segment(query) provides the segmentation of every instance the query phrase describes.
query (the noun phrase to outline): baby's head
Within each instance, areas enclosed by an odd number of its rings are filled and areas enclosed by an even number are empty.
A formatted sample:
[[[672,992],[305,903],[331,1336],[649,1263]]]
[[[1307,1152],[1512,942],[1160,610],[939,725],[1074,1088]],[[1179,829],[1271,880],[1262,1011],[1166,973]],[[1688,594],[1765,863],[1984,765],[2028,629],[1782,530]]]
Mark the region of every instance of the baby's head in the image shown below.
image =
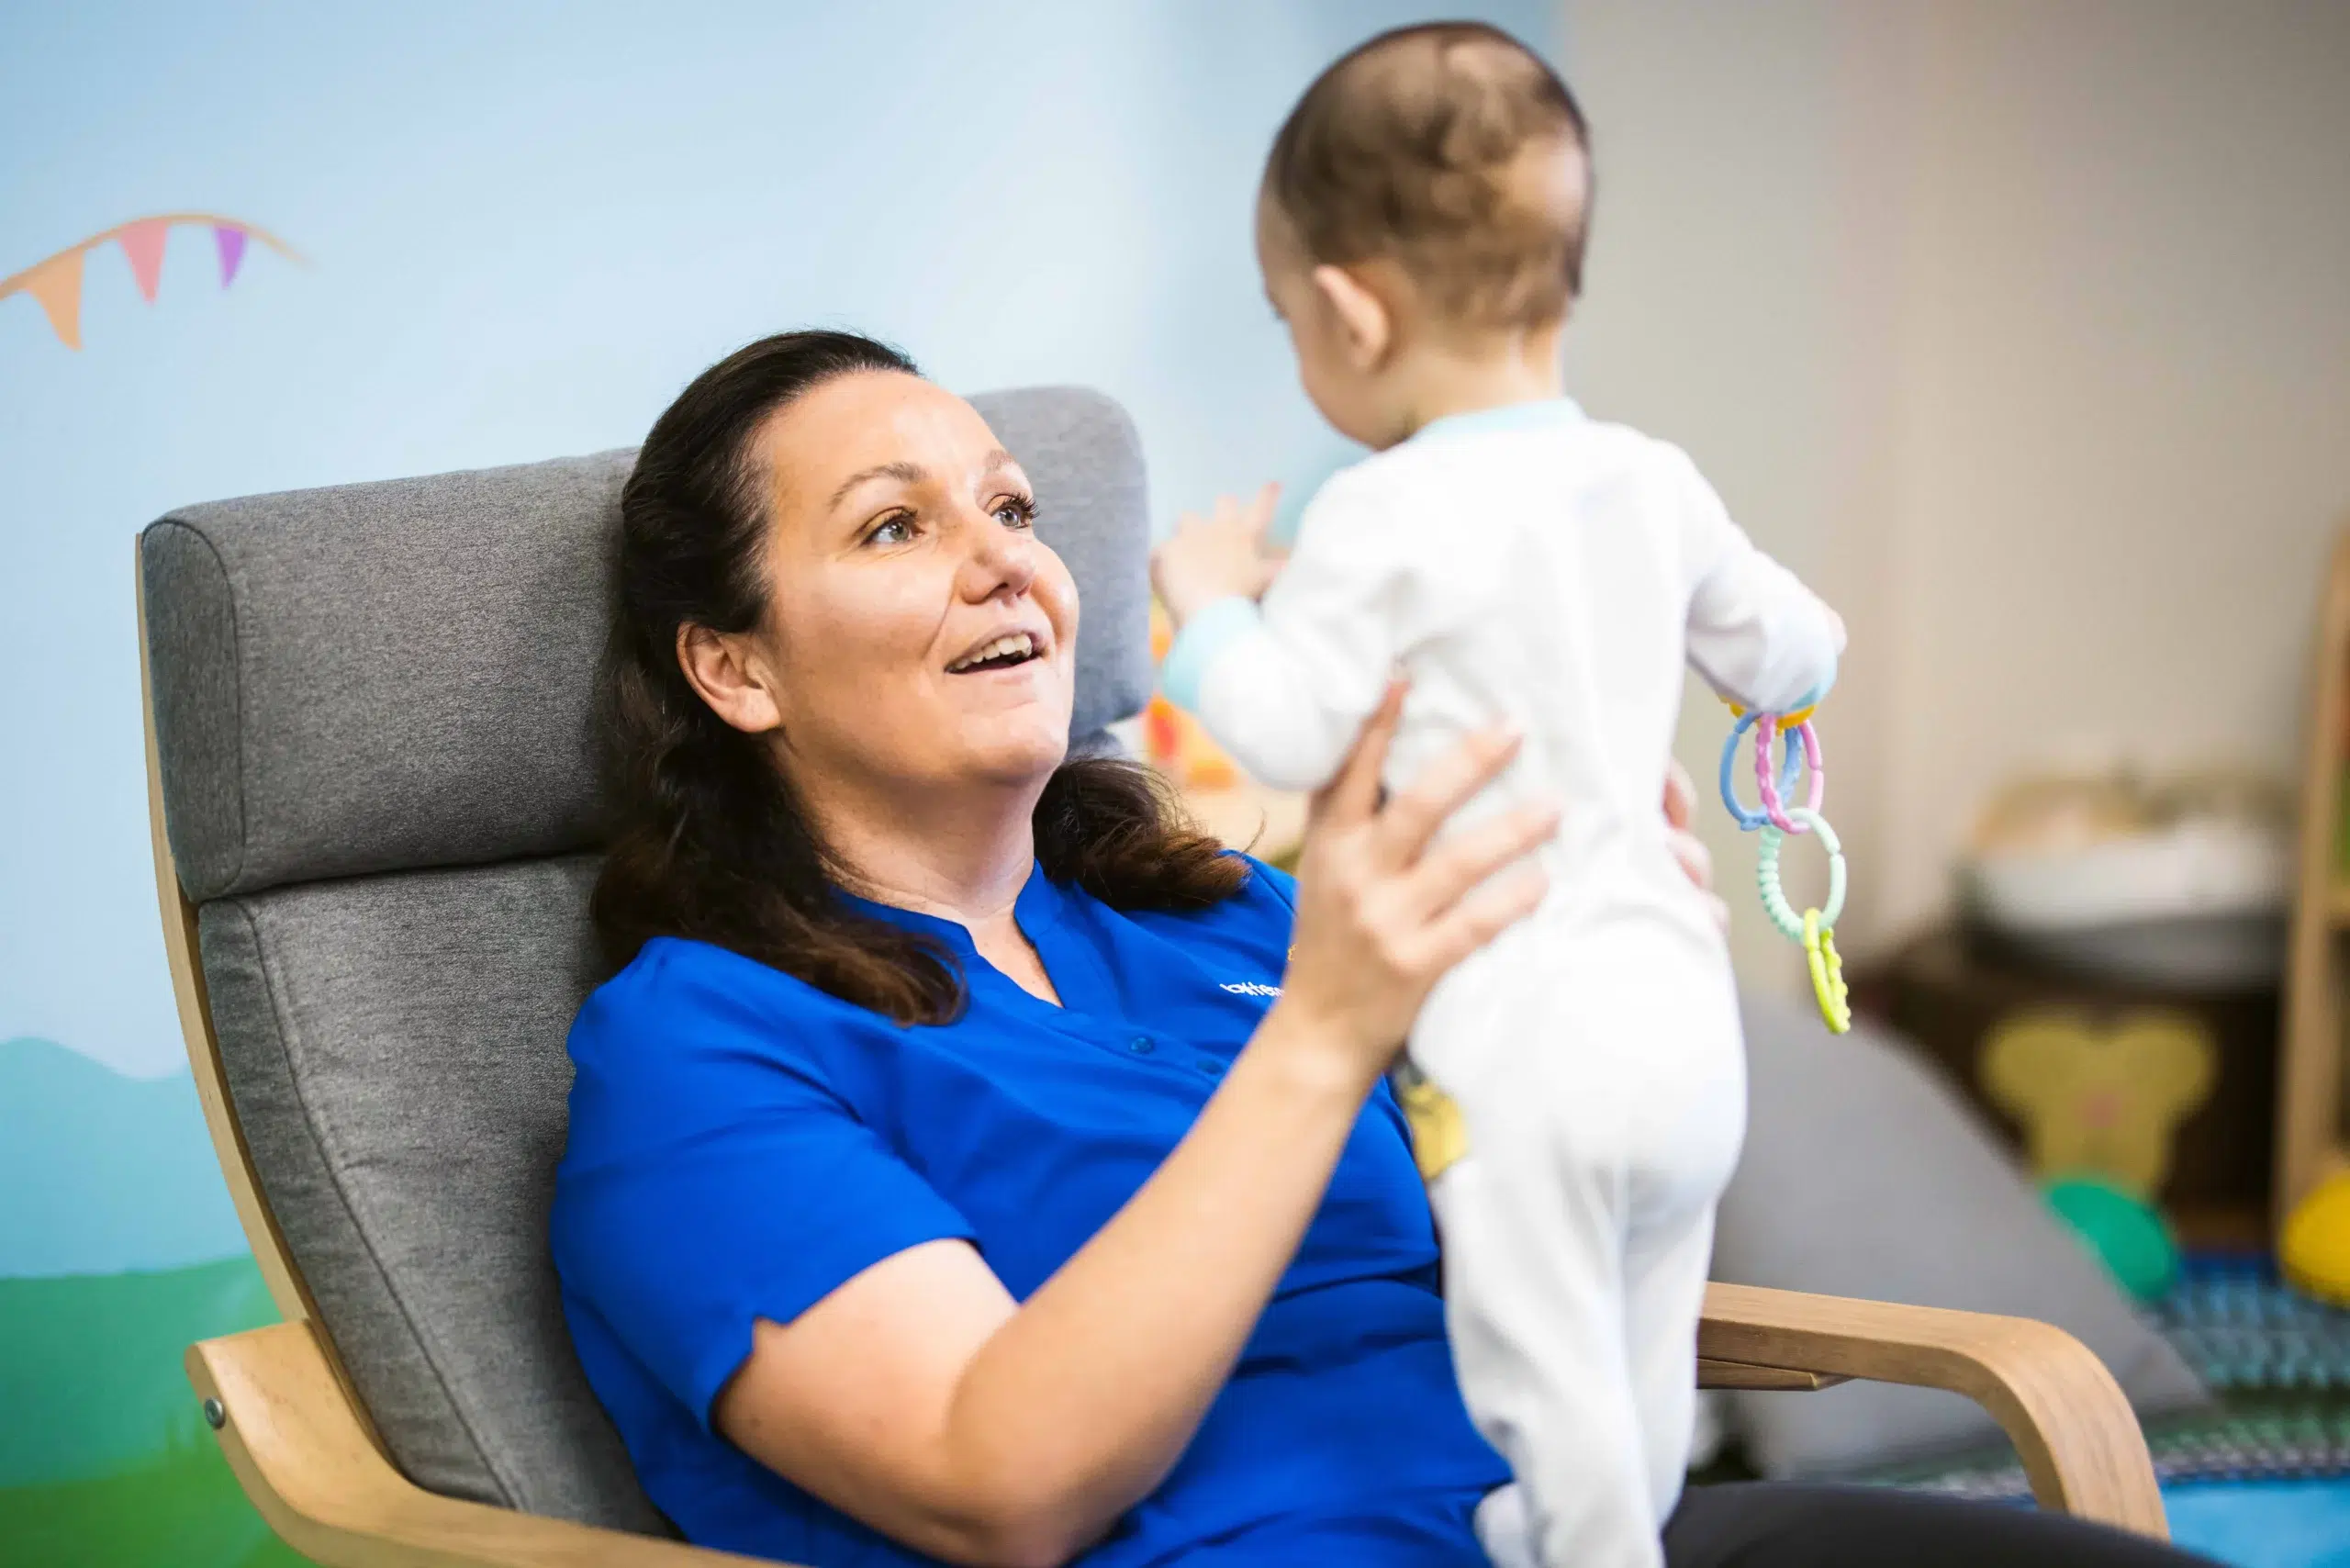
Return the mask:
[[[1393,444],[1417,425],[1432,381],[1510,356],[1550,355],[1579,286],[1591,185],[1584,118],[1563,83],[1541,59],[1505,34],[1480,23],[1413,26],[1374,38],[1333,64],[1309,87],[1278,133],[1267,162],[1258,211],[1258,250],[1269,297],[1291,330],[1308,396],[1340,431],[1376,448]]]

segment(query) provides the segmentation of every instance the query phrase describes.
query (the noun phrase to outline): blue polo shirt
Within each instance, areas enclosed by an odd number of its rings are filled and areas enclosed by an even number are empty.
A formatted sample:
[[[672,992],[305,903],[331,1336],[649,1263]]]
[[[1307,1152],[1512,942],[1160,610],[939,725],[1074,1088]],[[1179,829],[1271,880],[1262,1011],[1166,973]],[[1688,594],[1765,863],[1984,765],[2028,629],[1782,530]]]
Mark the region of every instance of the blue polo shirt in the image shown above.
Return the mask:
[[[1293,920],[1290,879],[1255,863],[1241,892],[1203,913],[1125,913],[1034,872],[1014,907],[1064,1005],[1035,999],[979,958],[959,924],[875,905],[874,913],[938,936],[963,963],[970,1002],[951,1025],[903,1027],[753,960],[700,942],[658,938],[588,999],[573,1027],[569,1144],[557,1175],[551,1234],[567,1320],[588,1380],[618,1427],[649,1495],[693,1542],[823,1568],[929,1563],[751,1461],[710,1428],[711,1400],[749,1352],[755,1318],[786,1323],[869,1265],[940,1238],[969,1240],[1015,1298],[1025,1299],[1123,1206],[1185,1134],[1277,992]],[[1445,1341],[1431,1219],[1400,1112],[1382,1086],[1360,1116],[1320,1208],[1235,1371],[1172,1473],[1081,1560],[1090,1568],[1344,1562],[1351,1568],[1480,1568],[1469,1514],[1507,1472],[1466,1417]]]

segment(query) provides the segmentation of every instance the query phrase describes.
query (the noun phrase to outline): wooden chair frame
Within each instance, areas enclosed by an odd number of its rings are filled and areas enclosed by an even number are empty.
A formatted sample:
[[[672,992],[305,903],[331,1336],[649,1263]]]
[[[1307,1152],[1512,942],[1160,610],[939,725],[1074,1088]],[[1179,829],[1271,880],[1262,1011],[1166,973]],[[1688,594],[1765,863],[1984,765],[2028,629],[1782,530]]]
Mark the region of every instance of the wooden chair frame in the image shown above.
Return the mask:
[[[2330,1178],[2350,1168],[2350,1141],[2345,1140],[2343,1095],[2344,1023],[2350,929],[2350,880],[2336,862],[2345,755],[2350,755],[2350,523],[2335,544],[2322,600],[2313,651],[2297,872],[2277,1079],[2276,1137],[2272,1186],[2272,1223],[2279,1229],[2295,1206]]]
[[[191,1345],[185,1363],[207,1420],[245,1493],[281,1538],[327,1568],[704,1568],[753,1559],[455,1499],[421,1489],[395,1469],[319,1324],[315,1306],[270,1212],[226,1091],[199,955],[195,908],[185,895],[166,839],[141,592],[139,619],[151,824],[162,924],[183,1031],[208,1129],[245,1235],[284,1323]],[[2016,1446],[2041,1506],[2166,1540],[2166,1518],[2143,1439],[2127,1399],[2102,1363],[2076,1339],[2039,1321],[1717,1283],[1709,1286],[1698,1332],[1702,1387],[1808,1391],[1854,1378],[1955,1390],[1986,1407]]]

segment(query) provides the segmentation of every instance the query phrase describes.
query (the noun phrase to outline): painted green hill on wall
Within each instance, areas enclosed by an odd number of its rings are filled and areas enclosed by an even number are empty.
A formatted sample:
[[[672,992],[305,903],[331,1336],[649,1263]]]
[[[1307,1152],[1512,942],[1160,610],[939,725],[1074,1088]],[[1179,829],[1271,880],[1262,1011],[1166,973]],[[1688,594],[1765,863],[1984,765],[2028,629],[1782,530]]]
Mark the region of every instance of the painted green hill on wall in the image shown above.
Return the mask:
[[[211,1148],[192,1079],[185,1070],[157,1080],[132,1080],[48,1039],[20,1037],[0,1042],[0,1279],[171,1269],[241,1254],[246,1247]]]
[[[179,1270],[0,1281],[0,1405],[9,1415],[0,1425],[0,1562],[114,1568],[289,1568],[305,1561],[277,1541],[243,1496],[205,1424],[181,1361],[187,1343],[275,1321],[277,1315],[249,1256]]]

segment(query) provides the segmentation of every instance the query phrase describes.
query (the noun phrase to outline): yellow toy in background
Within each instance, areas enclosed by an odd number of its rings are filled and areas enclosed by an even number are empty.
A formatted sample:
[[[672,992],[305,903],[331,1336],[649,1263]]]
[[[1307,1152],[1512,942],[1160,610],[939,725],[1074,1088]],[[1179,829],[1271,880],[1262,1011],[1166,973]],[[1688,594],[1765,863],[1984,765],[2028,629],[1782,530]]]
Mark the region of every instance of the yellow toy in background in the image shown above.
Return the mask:
[[[2153,1200],[2167,1176],[2176,1129],[2208,1100],[2218,1075],[2217,1050],[2210,1030],[2189,1014],[2161,1009],[2137,1011],[2107,1028],[2069,1009],[2031,1009],[2003,1020],[1985,1042],[1977,1070],[1987,1095],[2024,1126],[2030,1157],[2050,1204],[2140,1301],[2160,1300],[2175,1282],[2178,1269],[2177,1242]]]
[[[2281,1230],[2278,1245],[2278,1267],[2289,1284],[2308,1294],[2340,1306],[2350,1307],[2350,1172],[2337,1172],[2326,1178],[2291,1211]]]
[[[1988,1097],[2022,1125],[2032,1166],[2044,1180],[2094,1174],[2151,1202],[2167,1176],[2177,1128],[2206,1103],[2218,1078],[2217,1052],[2209,1029],[2188,1014],[2158,1009],[2132,1013],[2108,1029],[2068,1009],[2032,1009],[2004,1019],[1987,1037],[1979,1058],[1978,1074]]]

